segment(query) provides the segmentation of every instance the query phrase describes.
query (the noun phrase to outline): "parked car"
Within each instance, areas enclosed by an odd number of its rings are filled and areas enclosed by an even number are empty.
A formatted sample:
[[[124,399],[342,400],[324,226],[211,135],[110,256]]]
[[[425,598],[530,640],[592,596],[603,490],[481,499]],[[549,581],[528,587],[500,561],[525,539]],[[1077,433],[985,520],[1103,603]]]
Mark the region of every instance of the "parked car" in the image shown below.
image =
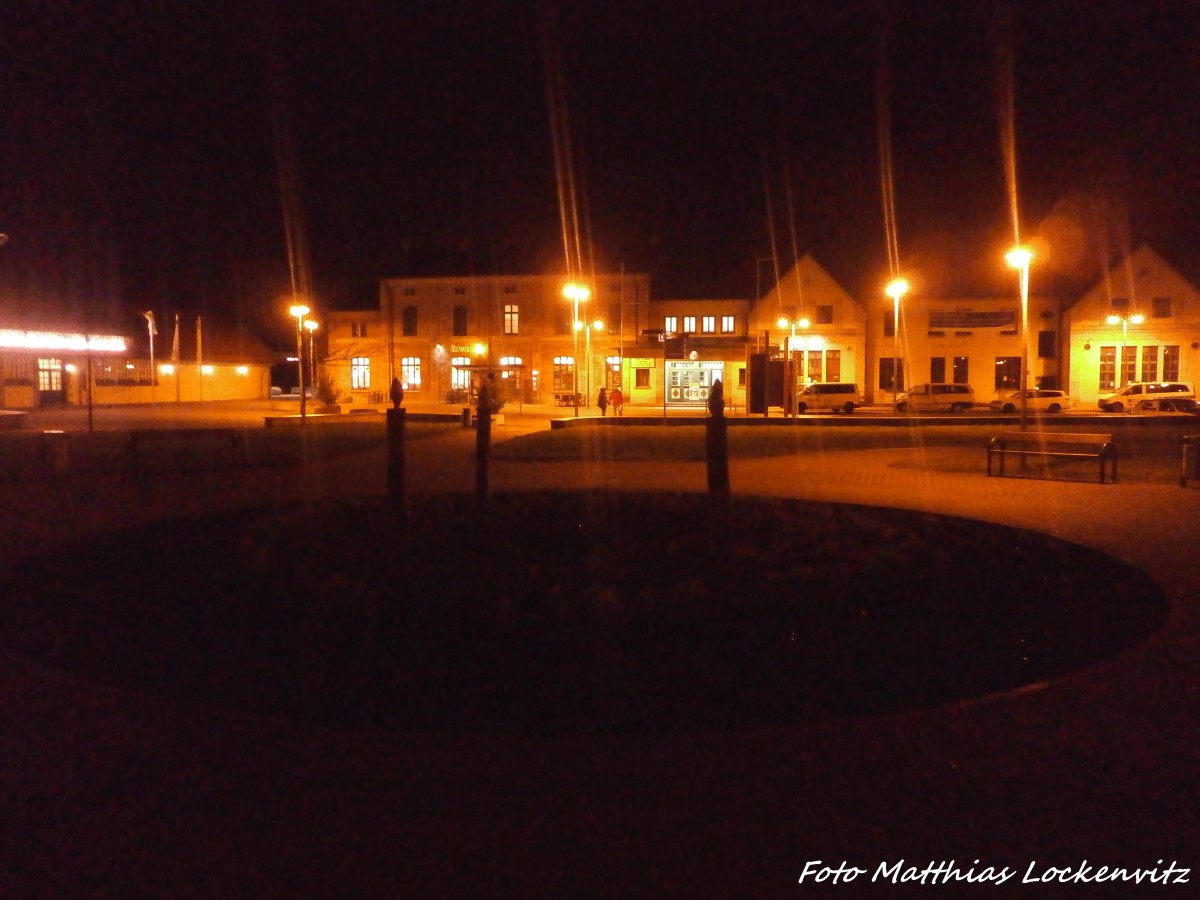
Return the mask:
[[[1057,413],[1074,406],[1074,400],[1064,390],[1034,389],[1027,392],[1019,391],[1013,392],[1002,398],[990,402],[989,406],[992,411],[1012,414],[1022,409],[1022,396],[1027,393],[1025,404],[1028,411]]]
[[[810,409],[826,409],[836,412],[852,413],[856,407],[863,405],[863,398],[856,383],[817,382],[808,385],[798,394],[796,408],[798,413],[803,414]]]
[[[954,413],[959,413],[976,405],[975,395],[972,387],[967,384],[933,383],[915,384],[897,396],[894,406],[897,412],[936,411],[948,411]]]
[[[1118,413],[1137,408],[1142,401],[1167,399],[1176,400],[1195,399],[1194,387],[1191,383],[1177,382],[1155,382],[1151,383],[1131,383],[1098,400],[1097,405],[1102,411]]]
[[[1200,415],[1200,403],[1194,398],[1157,398],[1153,399],[1144,399],[1138,402],[1133,411],[1139,413],[1183,413],[1193,415]]]

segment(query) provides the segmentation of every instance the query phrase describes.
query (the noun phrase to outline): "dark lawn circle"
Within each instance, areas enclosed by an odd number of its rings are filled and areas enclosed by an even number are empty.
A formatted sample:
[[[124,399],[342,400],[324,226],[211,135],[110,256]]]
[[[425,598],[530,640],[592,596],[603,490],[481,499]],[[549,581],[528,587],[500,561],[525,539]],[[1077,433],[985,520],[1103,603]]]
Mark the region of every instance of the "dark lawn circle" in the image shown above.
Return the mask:
[[[623,733],[759,727],[936,705],[1041,681],[1110,657],[1164,625],[1168,607],[1159,589],[1143,572],[1095,551],[1034,533],[971,521],[890,509],[735,497],[728,532],[717,553],[710,550],[708,499],[703,495],[599,492],[495,495],[484,510],[468,495],[411,497],[407,531],[399,530],[384,499],[273,507],[170,520],[103,534],[24,561],[4,575],[3,643],[38,660],[109,683],[192,702],[343,725],[467,733]]]

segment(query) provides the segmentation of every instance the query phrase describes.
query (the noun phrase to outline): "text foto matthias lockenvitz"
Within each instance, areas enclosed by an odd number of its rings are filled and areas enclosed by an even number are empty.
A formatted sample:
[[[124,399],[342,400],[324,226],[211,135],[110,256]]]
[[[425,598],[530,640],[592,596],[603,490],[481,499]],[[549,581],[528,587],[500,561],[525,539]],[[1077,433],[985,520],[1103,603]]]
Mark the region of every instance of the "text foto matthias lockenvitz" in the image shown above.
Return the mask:
[[[1075,884],[1115,882],[1173,885],[1189,884],[1190,869],[1181,867],[1173,860],[1164,865],[1164,860],[1158,859],[1154,867],[1140,868],[1095,864],[1085,860],[1076,865],[1062,867],[1030,861],[1024,871],[1003,866],[984,865],[977,859],[970,864],[959,864],[954,860],[912,864],[902,859],[895,862],[883,861],[871,868],[860,867],[844,861],[836,865],[818,860],[806,861],[798,884],[849,884],[867,875],[872,883],[915,883],[931,885],[958,883],[981,884],[1005,884],[1019,877],[1019,884]]]

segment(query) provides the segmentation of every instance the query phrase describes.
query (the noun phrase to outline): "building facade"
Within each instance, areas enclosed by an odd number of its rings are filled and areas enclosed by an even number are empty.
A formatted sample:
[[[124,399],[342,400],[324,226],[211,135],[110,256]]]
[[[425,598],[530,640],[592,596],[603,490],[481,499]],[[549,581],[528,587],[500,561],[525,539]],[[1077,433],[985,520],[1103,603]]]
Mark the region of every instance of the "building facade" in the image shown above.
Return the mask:
[[[460,403],[472,385],[473,374],[490,368],[499,394],[509,402],[559,402],[567,406],[576,392],[587,402],[602,386],[633,385],[632,356],[648,320],[650,284],[645,274],[614,273],[597,275],[591,282],[587,298],[563,296],[568,279],[555,276],[508,276],[390,279],[381,282],[378,310],[329,312],[326,332],[327,352],[323,368],[345,403],[381,402],[393,377],[398,377],[411,399]]]
[[[346,402],[381,403],[394,374],[412,397],[460,404],[480,372],[491,371],[507,401],[569,405],[574,390],[589,407],[600,387],[621,388],[630,406],[703,407],[714,380],[720,378],[729,410],[746,409],[750,354],[791,359],[795,390],[816,381],[857,383],[869,404],[886,404],[909,385],[926,382],[969,384],[981,404],[1018,389],[1027,357],[1030,387],[1065,388],[1086,404],[1112,386],[1134,380],[1191,379],[1200,358],[1200,294],[1153,250],[1142,247],[1072,305],[1054,295],[1029,295],[1025,311],[1015,272],[1011,296],[928,298],[915,291],[895,303],[890,297],[855,298],[807,254],[759,299],[654,299],[645,273],[596,275],[583,302],[565,298],[563,276],[508,276],[390,279],[381,283],[379,309],[329,313],[325,370]],[[1125,315],[1115,326],[1106,321],[1111,315]]]
[[[1200,292],[1153,249],[1143,245],[1119,262],[1069,309],[1069,391],[1083,404],[1092,405],[1100,397],[1131,382],[1184,381],[1195,383],[1200,359]]]

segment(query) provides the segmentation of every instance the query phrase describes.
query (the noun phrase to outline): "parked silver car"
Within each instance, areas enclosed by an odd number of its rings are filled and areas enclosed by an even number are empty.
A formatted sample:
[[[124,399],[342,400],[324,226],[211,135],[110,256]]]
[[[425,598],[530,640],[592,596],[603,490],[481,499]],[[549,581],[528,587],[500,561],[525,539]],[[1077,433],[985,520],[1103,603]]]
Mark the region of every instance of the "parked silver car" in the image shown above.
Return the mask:
[[[1019,391],[1013,392],[1002,398],[990,402],[989,406],[992,411],[1009,414],[1017,412],[1022,408],[1022,395],[1027,393],[1026,407],[1029,411],[1055,413],[1072,408],[1075,404],[1073,399],[1064,390],[1034,389],[1027,392]]]

